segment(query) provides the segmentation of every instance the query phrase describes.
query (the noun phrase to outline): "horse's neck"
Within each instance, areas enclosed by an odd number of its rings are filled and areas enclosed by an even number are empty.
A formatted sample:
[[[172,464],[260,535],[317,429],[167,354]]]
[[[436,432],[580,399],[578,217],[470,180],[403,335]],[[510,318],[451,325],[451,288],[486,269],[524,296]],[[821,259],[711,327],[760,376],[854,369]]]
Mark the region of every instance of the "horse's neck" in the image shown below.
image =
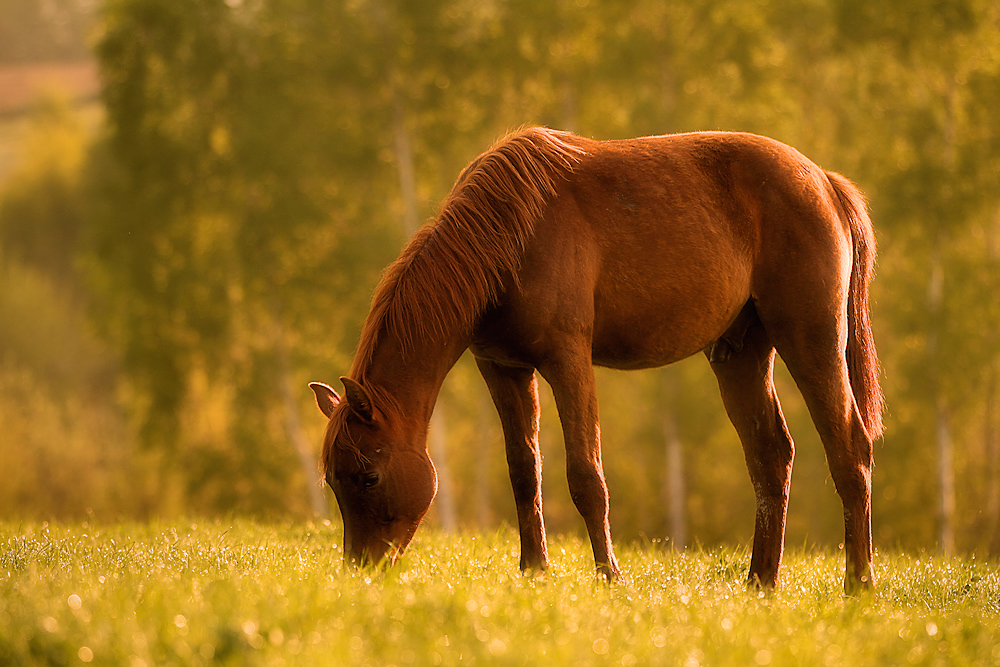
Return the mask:
[[[393,335],[387,335],[379,342],[364,374],[366,383],[374,385],[391,396],[401,412],[401,416],[418,420],[424,427],[429,422],[439,391],[447,374],[467,347],[469,342],[461,339],[429,341],[418,339],[404,351],[398,340]]]

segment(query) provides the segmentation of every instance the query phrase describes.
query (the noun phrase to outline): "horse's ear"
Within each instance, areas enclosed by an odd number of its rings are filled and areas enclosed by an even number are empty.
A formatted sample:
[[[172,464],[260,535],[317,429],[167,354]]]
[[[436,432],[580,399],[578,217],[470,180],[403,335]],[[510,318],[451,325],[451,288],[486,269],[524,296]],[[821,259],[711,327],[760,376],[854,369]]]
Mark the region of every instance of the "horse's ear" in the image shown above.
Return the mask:
[[[341,401],[339,394],[332,388],[324,383],[313,382],[308,385],[314,392],[317,404],[319,408],[327,418],[331,417],[334,409]]]
[[[349,377],[344,376],[340,378],[345,388],[345,395],[349,405],[355,413],[365,421],[369,422],[373,421],[373,409],[371,397],[362,385]]]

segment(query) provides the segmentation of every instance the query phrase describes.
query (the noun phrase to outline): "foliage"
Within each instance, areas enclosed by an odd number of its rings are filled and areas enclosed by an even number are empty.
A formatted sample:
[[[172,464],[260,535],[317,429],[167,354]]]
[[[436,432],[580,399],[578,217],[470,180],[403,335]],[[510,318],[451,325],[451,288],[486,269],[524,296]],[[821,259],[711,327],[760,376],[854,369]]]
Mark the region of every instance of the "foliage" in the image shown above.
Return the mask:
[[[87,197],[82,170],[87,160],[88,136],[80,115],[56,96],[40,100],[30,117],[22,151],[27,156],[3,184],[0,200],[0,433],[0,467],[8,475],[0,492],[0,507],[7,518],[83,517],[96,512],[108,517],[141,516],[149,510],[153,486],[147,473],[150,461],[140,461],[126,420],[115,404],[117,367],[114,352],[96,334],[86,312],[85,289],[77,268]]]
[[[833,665],[934,664],[986,664],[995,661],[1000,574],[977,560],[891,554],[875,560],[881,588],[875,598],[842,599],[842,556],[824,551],[794,551],[787,556],[784,585],[772,595],[759,594],[743,584],[750,554],[729,548],[677,552],[656,544],[635,545],[620,553],[627,583],[610,587],[596,581],[587,547],[576,537],[554,540],[552,570],[540,578],[522,577],[518,571],[510,530],[450,537],[432,531],[419,536],[402,562],[387,573],[343,570],[339,531],[323,525],[282,526],[219,520],[205,523],[3,525],[0,530],[0,662],[30,665],[81,661],[99,664],[456,664],[481,661],[491,664],[824,664]]]
[[[74,268],[83,226],[84,205],[81,179],[88,146],[86,132],[80,115],[73,112],[68,102],[56,93],[41,98],[35,105],[21,150],[25,157],[3,185],[3,196],[0,202],[0,241],[7,259],[44,268],[46,273],[67,287],[75,281]]]

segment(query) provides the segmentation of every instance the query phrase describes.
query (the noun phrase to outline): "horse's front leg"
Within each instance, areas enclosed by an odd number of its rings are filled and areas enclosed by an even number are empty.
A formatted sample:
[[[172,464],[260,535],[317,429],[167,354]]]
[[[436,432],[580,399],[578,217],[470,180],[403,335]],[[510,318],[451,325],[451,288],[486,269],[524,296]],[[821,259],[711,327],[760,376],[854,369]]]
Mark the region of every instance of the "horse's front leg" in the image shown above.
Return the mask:
[[[559,356],[538,369],[552,387],[563,430],[567,459],[567,476],[572,499],[585,521],[592,545],[598,572],[610,581],[619,579],[621,574],[613,549],[609,520],[609,497],[602,466],[598,403],[588,341],[586,345],[576,346],[585,352],[573,353],[573,347],[565,351]]]
[[[514,495],[519,526],[521,549],[520,567],[522,571],[547,569],[548,557],[542,508],[541,469],[542,462],[538,442],[539,414],[538,386],[533,369],[507,367],[477,357],[477,364],[487,384],[501,420],[511,483]]]

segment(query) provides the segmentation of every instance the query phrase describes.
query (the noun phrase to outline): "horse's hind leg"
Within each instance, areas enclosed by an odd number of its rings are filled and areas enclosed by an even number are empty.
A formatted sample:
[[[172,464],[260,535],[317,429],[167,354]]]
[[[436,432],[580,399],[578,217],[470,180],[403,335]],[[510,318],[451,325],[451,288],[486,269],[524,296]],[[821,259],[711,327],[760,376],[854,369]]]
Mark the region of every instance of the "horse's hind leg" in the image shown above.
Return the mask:
[[[712,364],[727,412],[739,435],[756,496],[756,516],[753,548],[748,583],[769,587],[776,586],[783,549],[786,514],[794,450],[781,410],[773,382],[774,349],[755,315],[746,332],[742,349],[731,353],[724,362]]]
[[[843,502],[845,521],[845,545],[846,557],[845,592],[850,593],[873,586],[871,522],[871,473],[873,465],[872,443],[863,424],[851,390],[843,344],[838,343],[825,345],[814,339],[804,340],[778,348],[801,392],[823,443],[829,468],[837,491]]]
[[[521,550],[520,566],[523,571],[547,569],[548,561],[544,523],[542,511],[541,460],[538,441],[539,413],[538,387],[533,369],[506,367],[477,357],[477,364],[487,384],[501,420],[511,483],[514,495],[519,526]]]
[[[793,310],[795,318],[762,317],[778,350],[803,396],[824,447],[830,472],[844,507],[846,564],[845,591],[849,593],[873,586],[871,522],[871,473],[873,465],[872,442],[864,425],[851,388],[846,357],[846,331],[840,320],[843,316],[838,308],[815,308],[823,302],[815,298],[810,301],[800,300]],[[808,290],[800,287],[802,294],[810,294]],[[812,294],[823,293],[817,288]]]

